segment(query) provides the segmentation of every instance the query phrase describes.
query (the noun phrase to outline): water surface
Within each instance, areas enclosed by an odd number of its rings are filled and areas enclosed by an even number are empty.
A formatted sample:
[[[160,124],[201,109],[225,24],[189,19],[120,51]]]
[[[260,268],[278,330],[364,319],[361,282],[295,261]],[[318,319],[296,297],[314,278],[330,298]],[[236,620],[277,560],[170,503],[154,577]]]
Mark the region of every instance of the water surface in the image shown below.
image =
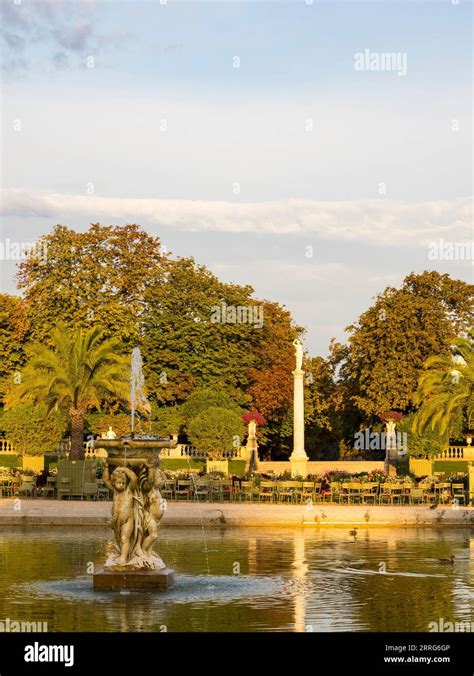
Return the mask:
[[[164,593],[93,592],[90,572],[105,560],[110,531],[105,528],[53,528],[1,529],[0,534],[0,620],[47,622],[49,631],[359,631],[428,631],[429,623],[443,618],[444,622],[474,621],[474,529],[360,529],[355,539],[346,528],[206,529],[163,528],[157,549],[167,564],[176,571],[176,588]],[[456,556],[454,566],[441,565],[437,559],[452,555]]]

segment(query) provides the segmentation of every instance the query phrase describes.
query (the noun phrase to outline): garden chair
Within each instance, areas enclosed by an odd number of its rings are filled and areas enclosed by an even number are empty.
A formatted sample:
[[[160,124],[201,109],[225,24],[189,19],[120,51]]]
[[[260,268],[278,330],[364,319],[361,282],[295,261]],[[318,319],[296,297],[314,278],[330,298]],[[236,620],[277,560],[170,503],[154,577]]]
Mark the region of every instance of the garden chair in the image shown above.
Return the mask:
[[[17,488],[17,484],[15,483],[13,479],[9,478],[3,480],[2,485],[2,495],[7,496],[5,497],[10,497],[14,496]]]
[[[21,477],[21,483],[18,490],[18,495],[21,496],[23,495],[27,497],[35,497],[35,478],[30,476],[26,477]]]
[[[71,479],[63,477],[60,480],[58,490],[58,499],[65,497],[71,498]]]
[[[425,503],[431,503],[437,502],[437,496],[436,492],[432,490],[433,484],[432,480],[426,480],[419,482],[418,487],[422,489],[424,493]]]
[[[234,494],[234,488],[232,480],[224,480],[219,483],[221,483],[222,493],[222,497],[225,502],[226,498],[229,502],[232,501]]]
[[[42,494],[45,498],[49,498],[50,497],[55,498],[56,496],[56,477],[47,477],[46,481],[46,485],[43,487]]]
[[[246,501],[253,502],[254,497],[258,492],[254,485],[252,481],[242,481],[237,496],[241,502],[242,500]]]
[[[339,495],[339,503],[345,503],[349,504],[349,497],[350,493],[349,488],[349,483],[344,481],[341,485]]]
[[[214,480],[210,482],[210,500],[215,501],[222,502],[224,499],[224,495],[223,482],[220,480]]]
[[[297,500],[298,492],[297,490],[300,485],[300,482],[294,481],[283,481],[278,485],[278,489],[277,498],[279,502],[294,502]]]
[[[192,492],[192,480],[178,480],[176,489],[174,490],[175,496],[175,500],[179,500],[181,496],[188,500],[191,498]]]
[[[210,500],[210,481],[203,479],[201,479],[196,481],[194,490],[194,494],[198,501],[199,501],[201,497],[208,501]]]
[[[97,499],[100,500],[108,500],[110,496],[110,491],[102,480],[98,480],[97,485]]]
[[[314,502],[315,500],[315,486],[314,482],[308,482],[303,482],[301,494],[300,498],[302,503],[309,501]]]
[[[340,502],[341,490],[341,482],[330,482],[330,502]]]
[[[354,504],[358,503],[358,504],[362,503],[362,485],[359,483],[347,483],[348,497],[348,504]]]
[[[321,491],[322,487],[322,483],[317,481],[314,485],[314,498],[315,502],[319,502],[323,500],[323,496]]]
[[[403,503],[409,503],[410,501],[410,496],[411,490],[415,487],[412,482],[404,482],[402,485],[403,490],[402,495],[402,499]]]
[[[367,484],[362,484],[362,488],[361,492],[363,504],[375,504],[378,498],[378,483],[365,483]]]
[[[421,488],[412,488],[410,489],[409,498],[409,502],[411,505],[418,504],[422,504],[426,501],[424,490]]]
[[[160,491],[163,497],[167,499],[174,499],[176,486],[176,481],[174,480],[165,480],[164,484]]]
[[[393,504],[392,495],[392,485],[388,483],[380,485],[379,502],[380,505],[387,504]]]
[[[446,504],[452,502],[451,487],[451,483],[439,483],[435,485],[435,493],[437,497],[437,501],[441,504]]]
[[[452,483],[452,491],[453,499],[457,500],[457,504],[466,504],[466,494],[464,489],[464,485],[461,483]]]
[[[86,499],[86,500],[90,498],[95,500],[97,497],[98,486],[97,481],[84,481],[82,487],[81,500]]]
[[[402,504],[403,500],[403,496],[404,490],[402,485],[400,484],[392,484],[391,488],[391,492],[392,504]]]
[[[258,494],[260,502],[265,501],[273,502],[275,497],[276,482],[270,481],[262,481],[260,485]]]

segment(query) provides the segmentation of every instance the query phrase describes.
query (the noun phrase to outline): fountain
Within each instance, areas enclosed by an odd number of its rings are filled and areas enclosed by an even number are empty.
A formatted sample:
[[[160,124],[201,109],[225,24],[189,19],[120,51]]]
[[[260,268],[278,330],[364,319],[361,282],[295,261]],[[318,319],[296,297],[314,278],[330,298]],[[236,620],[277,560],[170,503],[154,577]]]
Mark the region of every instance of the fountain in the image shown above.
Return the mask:
[[[129,437],[98,439],[95,444],[108,453],[103,478],[105,484],[113,493],[112,522],[115,538],[115,544],[103,568],[92,575],[94,590],[168,590],[174,583],[174,573],[152,549],[157,539],[159,526],[165,510],[165,503],[159,489],[164,477],[159,469],[159,455],[162,448],[176,446],[177,441],[158,437],[135,437],[135,417],[137,409],[150,410],[145,394],[141,355],[138,347],[132,351],[131,372],[131,433]]]

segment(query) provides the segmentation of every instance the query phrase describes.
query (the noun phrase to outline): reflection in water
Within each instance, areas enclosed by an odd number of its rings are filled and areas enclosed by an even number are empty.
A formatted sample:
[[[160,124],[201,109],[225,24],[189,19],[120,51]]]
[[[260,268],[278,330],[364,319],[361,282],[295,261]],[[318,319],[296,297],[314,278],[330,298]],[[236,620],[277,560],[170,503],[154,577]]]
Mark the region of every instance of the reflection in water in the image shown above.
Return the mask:
[[[93,593],[88,563],[104,561],[108,535],[107,529],[4,529],[0,537],[0,620],[48,622],[49,631],[316,631],[427,631],[429,623],[443,618],[444,622],[472,621],[474,602],[474,529],[360,529],[357,539],[350,537],[346,528],[251,529],[209,529],[206,534],[209,575],[200,529],[162,529],[159,552],[177,573],[177,588],[164,593]],[[452,554],[456,556],[454,566],[440,566],[438,559]],[[239,562],[240,574],[235,574],[235,562]]]
[[[297,530],[294,534],[294,550],[293,573],[296,583],[294,591],[295,621],[294,629],[298,632],[302,632],[306,630],[305,621],[305,591],[304,584],[306,575],[309,567],[305,560],[305,535],[303,530]]]

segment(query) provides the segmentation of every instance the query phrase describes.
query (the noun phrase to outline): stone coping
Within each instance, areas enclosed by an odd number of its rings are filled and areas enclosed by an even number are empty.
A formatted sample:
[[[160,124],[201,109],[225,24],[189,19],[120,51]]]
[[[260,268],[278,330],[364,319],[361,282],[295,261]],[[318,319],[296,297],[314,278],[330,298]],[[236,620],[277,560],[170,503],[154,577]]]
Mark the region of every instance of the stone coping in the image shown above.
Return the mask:
[[[304,505],[249,503],[212,503],[184,501],[170,501],[161,526],[212,527],[273,527],[277,526],[300,527],[350,526],[379,527],[445,527],[474,527],[474,508],[461,506],[457,508],[439,505],[435,510],[427,506],[385,506],[316,504],[309,509]],[[28,499],[0,498],[0,526],[109,526],[111,518],[111,502]]]

